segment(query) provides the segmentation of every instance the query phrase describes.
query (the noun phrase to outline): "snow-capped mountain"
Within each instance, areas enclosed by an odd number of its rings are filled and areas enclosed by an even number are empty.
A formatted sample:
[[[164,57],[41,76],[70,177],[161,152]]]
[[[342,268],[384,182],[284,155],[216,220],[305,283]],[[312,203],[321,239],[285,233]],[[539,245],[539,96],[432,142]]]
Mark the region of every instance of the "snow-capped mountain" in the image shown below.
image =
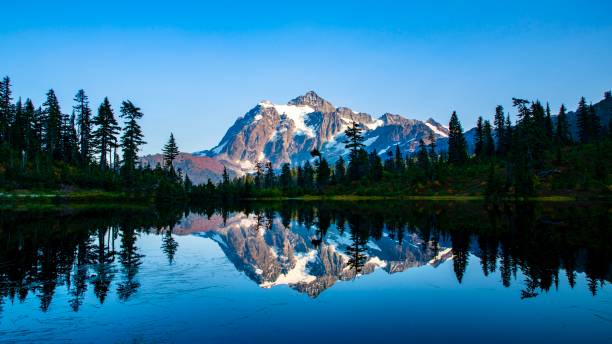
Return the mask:
[[[365,130],[364,135],[366,148],[369,152],[375,149],[381,154],[399,144],[403,154],[414,151],[422,138],[428,144],[430,135],[440,139],[448,136],[448,129],[431,118],[425,122],[387,113],[376,119],[369,114],[356,111],[346,107],[336,107],[312,91],[283,104],[275,104],[269,101],[262,101],[235,122],[226,133],[218,145],[211,149],[193,153],[197,156],[205,156],[217,159],[229,167],[239,172],[251,171],[257,162],[269,161],[277,168],[284,162],[301,163],[310,158],[310,151],[316,148],[320,150],[326,158],[332,161],[347,153],[344,142],[345,138],[344,131],[353,121],[360,123]]]

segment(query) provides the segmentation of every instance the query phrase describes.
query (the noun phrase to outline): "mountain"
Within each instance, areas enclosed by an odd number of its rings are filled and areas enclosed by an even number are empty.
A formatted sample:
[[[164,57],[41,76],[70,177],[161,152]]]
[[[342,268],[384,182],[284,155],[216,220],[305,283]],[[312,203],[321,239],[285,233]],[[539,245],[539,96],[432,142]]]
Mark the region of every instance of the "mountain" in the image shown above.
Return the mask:
[[[342,155],[347,154],[343,141],[345,140],[344,131],[353,120],[361,124],[365,130],[364,135],[366,148],[369,152],[375,149],[381,154],[399,144],[403,153],[415,151],[421,138],[427,143],[430,135],[440,139],[448,136],[448,129],[431,118],[426,121],[405,118],[401,115],[387,113],[376,119],[369,114],[355,111],[347,107],[336,107],[312,91],[291,100],[285,105],[262,101],[240,118],[230,127],[217,146],[211,149],[194,153],[194,156],[214,158],[238,173],[251,171],[257,162],[270,161],[276,169],[282,164],[287,162],[295,164],[311,158],[310,151],[316,148],[332,162]]]
[[[197,156],[187,153],[180,153],[174,163],[175,169],[180,169],[189,176],[193,183],[197,184],[206,183],[209,178],[214,182],[220,181],[224,166],[223,164],[216,159],[203,156]],[[149,166],[153,168],[158,164],[163,165],[163,158],[162,154],[155,154],[153,155],[148,155],[140,158],[140,161],[143,166]],[[235,172],[229,171],[230,176],[236,176]]]
[[[421,139],[428,145],[431,134],[435,137],[438,151],[443,152],[448,149],[448,128],[431,118],[424,121],[408,118],[398,114],[386,113],[377,118],[369,114],[352,110],[347,107],[338,107],[311,91],[284,104],[275,104],[269,101],[262,101],[244,115],[238,118],[215,147],[190,154],[184,153],[176,164],[186,172],[195,183],[205,182],[209,178],[217,182],[225,165],[232,177],[253,171],[257,163],[270,161],[277,170],[283,163],[300,164],[311,158],[310,151],[316,148],[332,163],[341,156],[347,156],[344,131],[353,120],[363,125],[366,151],[376,150],[381,155],[398,145],[403,155],[415,152]],[[612,116],[612,95],[607,91],[602,101],[593,104],[603,126],[607,126]],[[573,137],[577,139],[576,112],[568,112],[568,119]],[[469,152],[473,152],[475,137],[475,127],[465,132]],[[162,157],[149,156],[142,159],[154,166]]]

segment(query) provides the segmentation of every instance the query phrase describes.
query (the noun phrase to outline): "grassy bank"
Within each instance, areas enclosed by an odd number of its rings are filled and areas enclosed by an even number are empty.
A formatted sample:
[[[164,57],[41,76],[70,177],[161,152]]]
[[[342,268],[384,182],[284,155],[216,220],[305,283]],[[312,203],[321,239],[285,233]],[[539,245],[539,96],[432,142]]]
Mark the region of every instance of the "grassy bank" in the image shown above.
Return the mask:
[[[307,195],[295,197],[269,197],[251,198],[248,200],[261,201],[281,201],[288,200],[311,201],[383,201],[387,200],[400,201],[484,201],[486,197],[477,195],[416,195],[394,196],[372,196],[350,195]],[[549,196],[539,196],[524,198],[513,198],[501,199],[501,201],[528,201],[551,202],[572,202],[583,198],[571,196],[561,195],[551,195]]]

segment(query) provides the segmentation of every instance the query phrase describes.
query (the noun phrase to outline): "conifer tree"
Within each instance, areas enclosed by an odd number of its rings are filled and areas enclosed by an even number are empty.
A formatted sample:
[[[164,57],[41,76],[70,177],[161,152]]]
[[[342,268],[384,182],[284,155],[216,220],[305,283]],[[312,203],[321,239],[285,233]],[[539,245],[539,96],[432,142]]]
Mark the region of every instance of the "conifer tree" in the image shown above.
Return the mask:
[[[280,183],[281,186],[285,191],[291,188],[292,184],[291,168],[289,163],[284,163],[281,168]]]
[[[448,159],[451,164],[460,164],[464,163],[467,159],[467,144],[463,132],[462,128],[455,111],[452,112],[451,118],[449,122]]]
[[[64,160],[69,163],[73,163],[77,162],[79,154],[78,149],[78,140],[75,125],[75,116],[73,112],[71,116],[64,115],[63,127],[62,132],[62,148],[63,152]]]
[[[563,145],[567,145],[571,144],[572,140],[571,135],[569,129],[569,125],[566,112],[566,109],[564,105],[561,105],[557,118],[555,137],[557,144]]]
[[[265,186],[266,188],[270,188],[274,187],[275,181],[275,177],[273,168],[272,163],[268,161],[266,164],[265,181]]]
[[[314,182],[314,170],[312,166],[308,160],[304,163],[303,170],[303,178],[304,187],[306,190],[310,190],[313,188]]]
[[[495,149],[495,143],[493,138],[492,129],[491,123],[487,120],[484,121],[483,130],[483,156],[490,157],[494,155]]]
[[[552,141],[554,135],[553,130],[553,125],[552,120],[550,107],[548,103],[546,105],[545,115],[546,114],[545,120],[545,124],[546,134],[549,141]]]
[[[592,129],[591,121],[590,110],[585,98],[581,96],[576,113],[576,118],[579,136],[580,142],[582,143],[586,143],[590,142],[591,138],[591,127]]]
[[[98,110],[97,114],[92,121],[96,126],[95,130],[92,133],[92,146],[95,147],[95,151],[100,154],[99,164],[102,169],[106,169],[109,165],[108,158],[110,154],[112,158],[112,149],[117,141],[117,137],[120,128],[116,120],[111,106],[109,100],[105,97]]]
[[[337,182],[339,184],[344,182],[346,175],[346,169],[345,162],[342,156],[341,155],[337,161],[336,160],[335,167],[334,176],[336,180],[336,184]]]
[[[419,140],[419,147],[417,155],[417,163],[420,169],[424,172],[426,176],[429,176],[430,167],[429,154],[427,150],[426,146],[423,140]]]
[[[496,151],[502,157],[505,153],[504,148],[505,150],[505,142],[506,138],[505,127],[506,129],[504,111],[503,106],[497,105],[495,112],[494,120],[495,132],[495,136],[497,140],[497,144]]]
[[[81,163],[84,165],[88,165],[92,158],[91,146],[92,134],[92,124],[91,111],[88,98],[84,91],[81,89],[76,93],[74,100],[76,104],[73,106],[73,110],[76,116],[79,143],[80,157]]]
[[[479,158],[482,156],[483,152],[484,141],[483,124],[483,119],[482,117],[478,117],[476,128],[475,143],[475,148],[474,152],[476,157]]]
[[[164,146],[163,149],[163,158],[165,167],[172,170],[172,166],[173,162],[179,154],[179,150],[172,132],[168,141]]]
[[[374,150],[369,154],[368,158],[369,166],[370,180],[376,182],[382,180],[383,170],[382,162],[376,150]]]
[[[10,127],[11,134],[10,137],[10,142],[13,148],[17,150],[21,155],[21,152],[25,150],[26,146],[26,132],[28,124],[25,117],[24,108],[23,109],[21,98],[20,98],[14,106],[14,116],[12,124]]]
[[[352,180],[356,180],[365,175],[365,167],[368,163],[367,153],[361,152],[364,146],[363,142],[364,138],[362,134],[363,129],[361,125],[353,120],[350,127],[347,128],[344,132],[348,140],[344,141],[346,148],[350,151],[349,156],[349,170],[348,174]]]
[[[46,100],[43,104],[44,107],[43,114],[45,118],[45,147],[48,154],[54,159],[59,160],[62,156],[62,147],[61,143],[62,135],[62,116],[59,104],[56,95],[52,89],[47,92]]]
[[[143,116],[141,109],[135,106],[130,100],[122,102],[120,118],[121,116],[125,121],[123,130],[123,134],[121,138],[121,145],[123,152],[123,167],[128,171],[132,171],[136,166],[140,146],[146,143],[144,140],[144,136],[141,128],[138,122]]]
[[[395,144],[395,169],[397,173],[401,174],[404,172],[405,168],[405,163],[403,157],[401,153],[399,144]]]
[[[12,122],[12,103],[10,79],[7,75],[0,83],[0,144],[8,141],[10,123]]]
[[[325,187],[329,182],[331,171],[329,165],[329,164],[326,159],[322,158],[321,157],[317,170],[317,183],[320,188]]]
[[[601,129],[602,129],[600,120],[596,113],[596,111],[595,107],[591,104],[590,103],[589,110],[590,136],[593,142],[594,141],[598,141],[601,135]]]

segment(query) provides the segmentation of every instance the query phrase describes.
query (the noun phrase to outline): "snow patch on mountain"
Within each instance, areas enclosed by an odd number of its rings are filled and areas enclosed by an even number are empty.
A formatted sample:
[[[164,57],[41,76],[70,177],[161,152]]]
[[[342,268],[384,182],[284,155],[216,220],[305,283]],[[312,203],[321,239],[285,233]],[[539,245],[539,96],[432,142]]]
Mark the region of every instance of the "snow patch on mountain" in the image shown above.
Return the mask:
[[[291,119],[294,123],[296,129],[296,133],[306,135],[310,137],[314,137],[315,136],[314,132],[312,128],[306,125],[305,121],[306,119],[306,115],[315,111],[312,107],[305,105],[285,105],[275,104],[268,102],[263,102],[259,104],[259,105],[265,108],[273,108],[277,111],[279,115],[286,115],[288,119]]]
[[[425,123],[434,133],[439,135],[443,137],[448,137],[448,134],[442,131],[435,126],[428,122],[425,122]]]

